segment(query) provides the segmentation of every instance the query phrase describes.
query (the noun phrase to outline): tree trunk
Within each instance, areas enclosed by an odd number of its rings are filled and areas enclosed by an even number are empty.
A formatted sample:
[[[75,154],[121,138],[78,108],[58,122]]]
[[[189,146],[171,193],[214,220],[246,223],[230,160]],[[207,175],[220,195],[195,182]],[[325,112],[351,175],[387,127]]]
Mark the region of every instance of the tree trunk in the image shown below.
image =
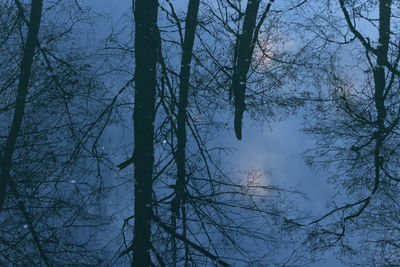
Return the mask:
[[[179,216],[179,212],[184,196],[184,192],[186,173],[185,165],[186,159],[186,127],[188,99],[189,84],[191,59],[192,59],[192,53],[195,37],[195,32],[197,24],[197,18],[200,0],[189,0],[188,9],[185,24],[185,33],[181,63],[180,75],[178,111],[177,124],[177,147],[176,158],[175,158],[177,166],[177,178],[175,188],[175,197],[171,203],[171,209],[172,213],[171,220],[175,231],[176,229],[176,217]],[[176,244],[174,236],[173,239],[173,263],[176,267]]]
[[[380,170],[383,163],[381,157],[381,149],[383,144],[385,132],[385,120],[386,116],[385,99],[385,68],[384,66],[387,61],[388,50],[390,37],[390,29],[391,7],[391,0],[381,0],[379,4],[379,44],[377,50],[377,65],[374,70],[375,93],[374,97],[376,110],[377,110],[377,124],[378,128],[375,134],[374,167],[375,165],[375,182],[372,194],[374,194],[378,188],[380,180]]]
[[[190,0],[185,24],[185,33],[181,63],[179,93],[178,113],[177,146],[176,158],[177,168],[177,178],[175,190],[176,195],[171,206],[173,214],[179,214],[180,204],[183,197],[186,172],[185,168],[186,132],[186,128],[188,97],[190,71],[190,67],[195,36],[195,31],[197,24],[197,16],[199,8],[199,0]]]
[[[14,114],[10,130],[6,142],[1,159],[0,195],[0,213],[2,210],[6,195],[7,188],[10,178],[11,180],[10,172],[12,164],[12,160],[14,149],[20,130],[24,115],[26,97],[28,92],[29,83],[35,48],[38,41],[38,35],[42,13],[42,0],[32,0],[31,5],[30,21],[28,27],[28,34],[23,52],[23,56],[20,67],[20,73],[16,99]]]
[[[135,93],[134,118],[134,155],[135,201],[134,208],[135,220],[134,225],[133,256],[132,266],[141,266],[146,267],[151,265],[150,254],[151,221],[152,213],[152,175],[154,159],[154,150],[153,146],[155,110],[156,80],[157,42],[157,26],[158,4],[157,0],[137,0],[134,7],[135,23]]]
[[[234,71],[231,88],[232,93],[233,91],[235,108],[234,127],[236,136],[239,141],[242,137],[242,124],[243,114],[245,107],[245,101],[246,77],[250,66],[253,50],[253,35],[256,24],[256,20],[260,2],[260,0],[249,0],[246,7],[245,16],[243,24],[242,33],[239,37],[237,57],[234,63]]]

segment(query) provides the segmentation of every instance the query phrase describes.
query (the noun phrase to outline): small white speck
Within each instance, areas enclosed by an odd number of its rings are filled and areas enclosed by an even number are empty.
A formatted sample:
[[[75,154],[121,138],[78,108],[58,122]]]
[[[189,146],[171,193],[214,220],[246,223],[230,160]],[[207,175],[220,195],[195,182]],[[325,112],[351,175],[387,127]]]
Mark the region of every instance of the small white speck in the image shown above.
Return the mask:
[[[103,150],[106,148],[103,146],[102,149]]]
[[[168,142],[165,140],[163,140],[162,143],[165,144]]]
[[[28,227],[27,223],[26,225],[25,223],[23,226],[24,229],[27,229]]]
[[[75,182],[76,184],[76,180],[72,179],[74,180],[70,180],[70,183],[74,184]]]

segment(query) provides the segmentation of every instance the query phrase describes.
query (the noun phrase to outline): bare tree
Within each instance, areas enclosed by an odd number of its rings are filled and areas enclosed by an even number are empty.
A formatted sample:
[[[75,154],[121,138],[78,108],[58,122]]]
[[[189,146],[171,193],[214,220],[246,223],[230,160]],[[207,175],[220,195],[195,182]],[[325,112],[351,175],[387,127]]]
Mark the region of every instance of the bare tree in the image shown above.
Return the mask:
[[[269,11],[274,0],[269,1],[267,6],[259,21],[256,26],[257,15],[261,0],[249,0],[245,11],[242,32],[237,38],[234,59],[234,71],[232,79],[231,92],[232,90],[234,96],[235,110],[234,127],[236,136],[240,141],[242,137],[242,129],[243,113],[245,109],[245,95],[247,75],[251,63],[255,45],[258,40],[258,34],[267,14]]]
[[[31,8],[27,39],[25,44],[23,58],[20,67],[20,74],[13,119],[2,157],[0,188],[0,213],[4,203],[7,185],[10,184],[14,195],[15,193],[15,186],[14,182],[10,176],[11,163],[15,145],[20,129],[24,115],[26,96],[28,92],[29,81],[31,73],[31,69],[39,31],[42,11],[42,1],[36,0],[37,1],[32,1]],[[18,5],[21,5],[17,0]]]
[[[224,148],[208,146],[207,141],[213,137],[216,129],[223,129],[224,125],[216,122],[218,109],[224,94],[215,93],[214,86],[219,87],[222,78],[217,75],[222,72],[225,80],[227,73],[219,70],[218,62],[208,65],[211,60],[201,61],[210,54],[203,47],[200,33],[195,34],[201,27],[205,30],[212,26],[207,25],[208,5],[198,19],[196,15],[200,2],[190,1],[187,12],[178,10],[172,3],[168,2],[160,6],[167,21],[159,22],[158,55],[159,77],[157,84],[155,110],[154,152],[155,158],[153,170],[151,207],[155,224],[151,231],[150,242],[150,258],[151,264],[163,266],[184,264],[205,265],[215,263],[225,266],[241,262],[251,264],[260,263],[261,254],[268,254],[269,258],[276,263],[289,262],[301,262],[301,256],[295,242],[295,234],[286,236],[290,240],[274,235],[274,225],[288,225],[292,223],[285,219],[292,211],[291,206],[285,197],[294,192],[282,190],[278,187],[247,184],[239,184],[232,173],[226,174],[220,162]],[[270,251],[257,252],[246,246],[244,240],[251,240],[252,235]],[[265,214],[270,227],[261,228],[258,223],[249,223],[249,218],[255,218],[257,214]],[[276,250],[284,248],[288,251],[288,245],[293,254],[281,256]],[[135,247],[129,246],[119,254],[124,256]],[[261,204],[263,197],[270,199],[270,205]],[[193,68],[198,71],[190,71],[190,56],[193,56]],[[180,59],[180,72],[176,70],[176,57]],[[272,201],[272,195],[281,201]],[[223,87],[229,87],[229,83],[225,82]],[[128,166],[121,163],[120,168]]]
[[[62,10],[70,10],[76,8],[75,3],[65,3],[43,8],[43,14],[40,19],[41,0],[26,4],[16,1],[9,1],[1,5],[2,10],[1,14],[2,22],[7,21],[11,31],[4,36],[0,49],[2,64],[0,104],[2,151],[9,151],[11,145],[9,141],[13,139],[12,154],[3,157],[11,157],[8,173],[8,189],[4,188],[1,218],[0,262],[5,265],[53,266],[62,265],[81,266],[87,264],[99,265],[106,257],[106,249],[102,257],[98,252],[104,247],[95,229],[105,228],[109,221],[101,210],[99,200],[105,195],[102,191],[102,178],[109,162],[103,151],[99,150],[102,128],[109,119],[107,109],[102,113],[106,99],[101,83],[95,79],[84,50],[75,47],[65,39],[74,38],[76,21],[83,18],[87,11],[78,12],[77,17],[57,17],[58,24],[65,19],[65,24],[53,26],[54,18]],[[37,34],[39,18],[42,22],[40,27],[50,31]],[[25,72],[17,71],[13,65],[17,61]],[[2,161],[2,170],[7,167],[6,160]],[[64,49],[67,44],[76,51]],[[31,13],[29,20],[26,11],[30,9]],[[36,27],[36,34],[32,36],[32,29]],[[29,69],[25,69],[28,60]],[[20,92],[24,83],[24,92]],[[18,131],[13,133],[17,125]]]
[[[307,26],[317,36],[318,46],[329,53],[324,53],[318,48],[313,52],[320,53],[319,60],[323,57],[331,60],[325,63],[325,71],[319,75],[327,78],[327,82],[313,99],[315,109],[310,120],[312,126],[307,127],[307,131],[317,137],[317,148],[310,155],[310,164],[319,163],[328,168],[334,173],[332,181],[338,185],[342,196],[337,198],[332,204],[332,210],[310,222],[313,227],[310,233],[310,241],[314,248],[325,249],[337,246],[344,248],[343,252],[356,258],[355,262],[369,263],[363,252],[379,251],[385,261],[391,264],[398,264],[398,259],[391,257],[397,245],[381,231],[385,228],[394,230],[397,223],[398,181],[398,130],[399,124],[398,89],[399,74],[398,67],[399,56],[398,35],[392,30],[397,21],[397,8],[392,1],[358,1],[348,2],[341,0],[334,3],[324,3],[311,24]],[[354,63],[340,57],[339,51],[347,54],[349,50],[358,52],[353,57]],[[378,10],[377,17],[373,17],[369,11]],[[339,8],[340,14],[330,12]],[[323,31],[318,27],[326,27]],[[395,230],[391,234],[398,234]]]

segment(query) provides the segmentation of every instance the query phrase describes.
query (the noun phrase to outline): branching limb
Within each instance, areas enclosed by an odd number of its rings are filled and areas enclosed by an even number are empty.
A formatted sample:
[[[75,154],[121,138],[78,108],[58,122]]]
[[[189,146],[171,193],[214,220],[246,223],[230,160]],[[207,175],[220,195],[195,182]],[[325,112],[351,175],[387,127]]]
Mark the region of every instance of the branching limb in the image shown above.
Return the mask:
[[[172,236],[180,240],[191,247],[205,256],[216,262],[219,265],[228,267],[232,266],[226,262],[222,260],[217,256],[208,251],[202,247],[194,243],[188,239],[181,235],[172,230],[173,229],[163,222],[157,216],[153,216],[153,220],[158,224],[167,232]]]

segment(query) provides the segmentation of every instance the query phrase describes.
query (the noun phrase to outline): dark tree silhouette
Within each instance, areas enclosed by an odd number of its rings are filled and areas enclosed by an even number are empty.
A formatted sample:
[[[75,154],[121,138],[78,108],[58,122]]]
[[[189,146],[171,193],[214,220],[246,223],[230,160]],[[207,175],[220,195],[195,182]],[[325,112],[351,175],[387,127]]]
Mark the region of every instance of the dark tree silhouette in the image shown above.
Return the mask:
[[[137,0],[133,8],[135,20],[135,99],[133,121],[134,119],[134,174],[135,184],[134,195],[135,201],[134,212],[135,216],[133,248],[133,259],[132,266],[150,266],[150,254],[151,246],[150,242],[151,232],[152,202],[152,188],[154,153],[154,131],[155,109],[156,83],[156,68],[158,43],[157,32],[158,0]]]
[[[378,255],[384,264],[393,265],[399,264],[399,257],[392,257],[394,251],[398,251],[397,242],[392,241],[400,235],[396,229],[398,222],[398,166],[399,158],[398,149],[399,137],[398,133],[400,117],[398,101],[400,96],[398,91],[399,77],[398,63],[400,58],[399,51],[399,36],[393,29],[398,21],[397,15],[398,8],[391,0],[373,1],[355,1],[351,2],[340,0],[336,3],[327,3],[325,12],[318,11],[310,29],[314,29],[320,41],[316,50],[315,59],[322,60],[321,49],[328,52],[324,55],[331,60],[325,66],[325,71],[318,74],[327,77],[329,91],[317,91],[320,95],[312,99],[315,105],[306,130],[316,137],[316,146],[309,158],[311,164],[320,164],[333,172],[332,181],[338,185],[342,197],[338,196],[332,204],[332,210],[309,223],[314,227],[309,236],[313,249],[330,249],[336,246],[343,249],[344,254],[355,258],[353,262],[368,264],[372,261],[371,255]],[[362,51],[353,55],[353,61],[341,58],[333,51],[346,51]],[[329,16],[330,8],[342,11],[334,17]],[[367,31],[363,27],[363,22],[373,26],[373,30]],[[371,10],[378,11],[375,17],[368,13]],[[390,229],[390,237],[384,233],[384,229]]]
[[[15,188],[16,188],[15,183],[10,175],[10,172],[12,164],[12,160],[14,149],[24,116],[26,97],[28,91],[32,65],[35,49],[38,43],[37,41],[42,13],[42,7],[43,5],[42,0],[32,0],[27,39],[24,48],[23,56],[20,67],[20,74],[13,119],[4,150],[1,157],[0,197],[0,213],[4,203],[7,187],[10,183],[13,193],[16,193]],[[16,0],[17,5],[21,6],[18,0]]]
[[[257,16],[261,0],[248,0],[242,28],[242,33],[237,37],[234,60],[234,71],[232,79],[231,91],[233,92],[235,109],[234,124],[235,133],[238,140],[241,140],[242,136],[242,127],[243,115],[245,108],[245,97],[247,76],[252,60],[253,53],[255,45],[258,39],[258,33],[263,22],[274,0],[270,0],[258,24],[256,25]]]
[[[97,151],[97,147],[103,143],[100,139],[103,123],[107,121],[108,109],[102,112],[106,98],[98,80],[94,79],[91,67],[86,59],[87,51],[74,46],[73,41],[77,34],[75,24],[87,14],[85,10],[75,16],[66,15],[59,18],[60,10],[74,11],[75,4],[66,2],[54,4],[50,10],[43,7],[43,14],[40,18],[41,1],[24,2],[16,1],[3,1],[0,5],[1,26],[10,29],[6,31],[2,28],[0,52],[2,65],[0,83],[1,88],[0,93],[1,139],[2,153],[10,149],[10,140],[14,141],[8,179],[0,216],[0,263],[9,266],[46,266],[100,264],[106,256],[105,249],[103,255],[99,254],[100,246],[94,230],[108,224],[108,219],[99,215],[100,207],[102,175],[106,168],[104,153]],[[2,169],[7,167],[7,162],[2,160],[1,165]],[[21,88],[25,86],[26,91],[21,94]],[[40,19],[40,34],[37,33]],[[65,50],[66,45],[72,50]],[[90,231],[82,230],[89,227]]]
[[[188,6],[187,14],[185,22],[185,33],[182,48],[181,68],[179,78],[179,96],[177,122],[177,149],[175,157],[177,168],[177,176],[175,186],[175,196],[171,203],[172,218],[171,218],[174,228],[174,232],[176,232],[176,217],[179,216],[182,201],[185,201],[185,191],[187,175],[186,172],[186,153],[187,131],[186,127],[187,117],[187,111],[189,92],[189,83],[193,48],[197,23],[197,19],[200,2],[199,0],[190,0]],[[176,252],[174,252],[174,266],[176,266]],[[188,251],[187,244],[186,246],[186,251]]]
[[[177,179],[175,187],[175,197],[171,205],[172,212],[179,216],[180,204],[184,196],[184,190],[186,175],[185,164],[186,158],[185,154],[186,146],[186,133],[187,109],[189,93],[188,92],[189,88],[190,68],[194,43],[196,26],[197,26],[197,17],[200,1],[198,0],[191,0],[189,2],[185,26],[185,34],[182,51],[181,68],[179,79],[179,97],[177,123],[177,149],[176,153],[177,171]]]
[[[50,266],[48,258],[42,247],[30,216],[25,207],[20,195],[16,184],[13,178],[10,174],[15,145],[19,134],[24,115],[26,98],[28,90],[34,54],[37,43],[37,39],[39,31],[42,14],[42,0],[32,0],[31,7],[30,18],[28,26],[28,30],[27,39],[23,51],[23,57],[21,62],[19,80],[13,118],[10,130],[8,134],[4,150],[1,156],[0,196],[0,214],[2,212],[8,185],[13,196],[19,201],[18,206],[24,218],[33,237],[34,242],[39,252],[41,258],[46,266]],[[16,1],[18,6],[22,5],[17,1]]]

